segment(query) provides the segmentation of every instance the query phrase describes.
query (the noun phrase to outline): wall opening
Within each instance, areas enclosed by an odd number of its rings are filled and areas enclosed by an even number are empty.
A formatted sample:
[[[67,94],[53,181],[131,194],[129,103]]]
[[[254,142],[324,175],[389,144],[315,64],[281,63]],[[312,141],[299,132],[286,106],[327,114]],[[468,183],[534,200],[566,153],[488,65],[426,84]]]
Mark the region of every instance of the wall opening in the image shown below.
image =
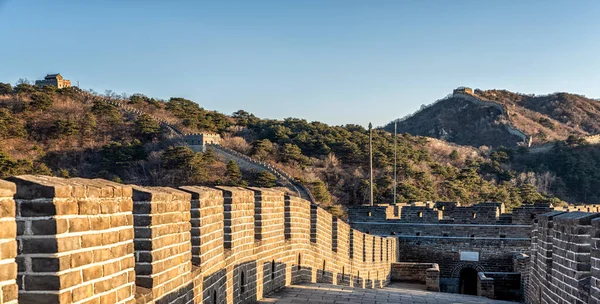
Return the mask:
[[[301,255],[300,252],[298,255],[297,268],[299,272],[301,269]]]
[[[372,245],[372,262],[375,262],[376,261],[376,257],[374,256],[376,256],[375,252],[376,254],[376,241],[374,237],[373,236]]]
[[[342,269],[341,281],[342,283],[344,282],[345,272],[345,266],[343,266]]]
[[[363,262],[366,262],[366,236],[364,233],[363,236],[362,250],[363,256]]]
[[[275,275],[276,271],[275,261],[273,260],[271,263],[271,280],[274,280],[275,279]]]
[[[217,304],[218,302],[217,294],[216,290],[213,290],[212,301],[213,299],[213,304]]]
[[[472,268],[468,267],[462,269],[460,273],[459,284],[459,292],[462,294],[477,295],[477,270]]]
[[[472,215],[473,219],[477,218],[477,213],[475,212],[474,211]]]
[[[370,217],[372,216],[372,212],[367,212],[367,216]]]
[[[423,217],[423,212],[418,212],[418,217]]]
[[[326,266],[326,262],[327,261],[323,260],[322,269],[323,274],[325,274]]]
[[[242,295],[245,291],[245,275],[244,271],[241,271],[240,276],[240,292]]]

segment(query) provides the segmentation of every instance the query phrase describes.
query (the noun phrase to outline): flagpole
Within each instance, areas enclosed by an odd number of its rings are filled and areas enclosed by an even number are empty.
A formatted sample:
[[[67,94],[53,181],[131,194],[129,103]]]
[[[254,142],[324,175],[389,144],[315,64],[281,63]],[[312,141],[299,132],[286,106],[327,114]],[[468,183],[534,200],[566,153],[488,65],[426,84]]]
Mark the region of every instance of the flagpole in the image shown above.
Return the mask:
[[[369,200],[370,206],[374,206],[373,197],[373,168],[372,147],[372,125],[373,124],[369,123],[369,169],[370,183],[369,181],[370,195]]]
[[[394,174],[393,197],[393,201],[394,205],[396,203],[397,187],[397,121],[394,121]]]

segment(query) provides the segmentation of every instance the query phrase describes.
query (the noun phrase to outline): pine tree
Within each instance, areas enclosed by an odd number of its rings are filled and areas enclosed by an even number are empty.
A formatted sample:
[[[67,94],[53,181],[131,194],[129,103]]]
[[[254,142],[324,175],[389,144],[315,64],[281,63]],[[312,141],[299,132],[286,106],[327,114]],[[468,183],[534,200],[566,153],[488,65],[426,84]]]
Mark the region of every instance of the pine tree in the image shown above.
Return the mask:
[[[226,170],[226,181],[227,185],[232,186],[245,186],[248,184],[242,179],[242,175],[239,167],[235,161],[231,160],[227,163]]]
[[[262,187],[275,187],[276,185],[276,178],[274,175],[267,171],[262,171],[257,174],[256,180],[255,182],[257,186]]]

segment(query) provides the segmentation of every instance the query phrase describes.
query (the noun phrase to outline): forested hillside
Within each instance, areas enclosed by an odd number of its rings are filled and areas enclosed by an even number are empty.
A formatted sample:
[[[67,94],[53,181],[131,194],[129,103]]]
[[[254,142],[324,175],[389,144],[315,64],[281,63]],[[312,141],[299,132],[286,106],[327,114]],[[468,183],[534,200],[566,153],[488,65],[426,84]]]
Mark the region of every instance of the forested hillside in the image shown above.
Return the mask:
[[[147,185],[180,185],[185,184],[274,186],[273,177],[263,172],[241,172],[235,163],[225,163],[214,152],[195,153],[149,116],[128,114],[107,103],[90,98],[91,94],[72,89],[35,88],[25,82],[13,87],[7,84],[0,84],[0,172],[2,176],[31,173],[65,176],[100,177],[120,182]],[[224,145],[258,159],[270,162],[291,174],[310,188],[319,202],[335,214],[341,215],[346,205],[365,203],[368,199],[368,132],[364,127],[356,125],[334,126],[293,118],[282,120],[261,119],[241,109],[230,116],[201,108],[197,103],[183,98],[157,100],[140,94],[117,96],[107,93],[108,97],[169,121],[180,129],[191,132],[208,131],[220,133],[224,138]],[[403,134],[398,136],[398,202],[426,200],[458,200],[464,203],[493,200],[505,202],[509,207],[541,201],[560,202],[549,193],[540,193],[537,185],[519,177],[519,173],[510,169],[513,150],[482,151],[427,138]],[[394,138],[384,130],[374,130],[375,202],[390,203],[393,197]]]

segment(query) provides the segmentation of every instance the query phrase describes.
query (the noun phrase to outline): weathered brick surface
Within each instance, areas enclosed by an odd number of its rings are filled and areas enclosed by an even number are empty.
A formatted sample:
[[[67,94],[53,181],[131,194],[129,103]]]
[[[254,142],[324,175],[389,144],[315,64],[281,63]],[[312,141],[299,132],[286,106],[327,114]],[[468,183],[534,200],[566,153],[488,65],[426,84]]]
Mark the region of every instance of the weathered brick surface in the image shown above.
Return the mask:
[[[532,244],[532,255],[528,264],[531,264],[525,298],[527,303],[598,303],[600,299],[598,295],[598,284],[600,276],[598,260],[600,255],[598,249],[598,241],[600,233],[600,213],[590,213],[578,211],[570,212],[555,211],[551,213],[540,215],[533,233]]]
[[[440,289],[439,285],[440,271],[438,264],[434,263],[417,263],[397,262],[391,264],[391,274],[390,272],[391,279],[395,281],[418,282],[426,285],[427,290],[435,291],[439,291]]]
[[[132,303],[134,296],[135,275],[134,271],[133,238],[132,195],[130,187],[102,180],[66,179],[38,176],[18,176],[9,179],[17,185],[15,198],[17,209],[16,220],[20,227],[17,239],[20,244],[17,258],[19,265],[17,281],[19,285],[19,303],[72,303],[88,301],[102,303]]]
[[[16,208],[13,196],[16,190],[14,184],[0,180],[0,303],[16,303],[18,290],[16,282],[17,276],[17,265],[15,259],[17,255],[17,244],[16,239],[17,231],[17,227],[15,218],[16,214]]]
[[[218,303],[226,300],[226,281],[224,247],[224,204],[223,191],[205,187],[189,186],[179,188],[189,193],[192,195],[191,206],[191,211],[192,263],[194,266],[192,271],[194,296],[194,303],[214,303],[215,297]]]
[[[214,188],[187,186],[180,189],[126,186],[102,180],[66,179],[38,176],[21,176],[10,178],[16,185],[15,203],[11,198],[11,183],[0,183],[0,222],[3,226],[0,232],[0,262],[3,266],[0,272],[1,301],[17,297],[23,303],[251,303],[282,287],[300,282],[323,282],[369,288],[384,286],[390,279],[390,263],[396,260],[396,243],[394,239],[370,235],[351,229],[349,225],[309,202],[270,189],[223,187]]]
[[[191,195],[185,192],[169,188],[154,187],[148,188],[133,186],[133,205],[135,237],[134,242],[136,261],[135,267],[136,277],[136,285],[149,289],[153,301],[186,302],[193,300],[193,290],[189,287],[191,279],[191,237],[190,233]],[[185,292],[178,292],[189,289]]]

